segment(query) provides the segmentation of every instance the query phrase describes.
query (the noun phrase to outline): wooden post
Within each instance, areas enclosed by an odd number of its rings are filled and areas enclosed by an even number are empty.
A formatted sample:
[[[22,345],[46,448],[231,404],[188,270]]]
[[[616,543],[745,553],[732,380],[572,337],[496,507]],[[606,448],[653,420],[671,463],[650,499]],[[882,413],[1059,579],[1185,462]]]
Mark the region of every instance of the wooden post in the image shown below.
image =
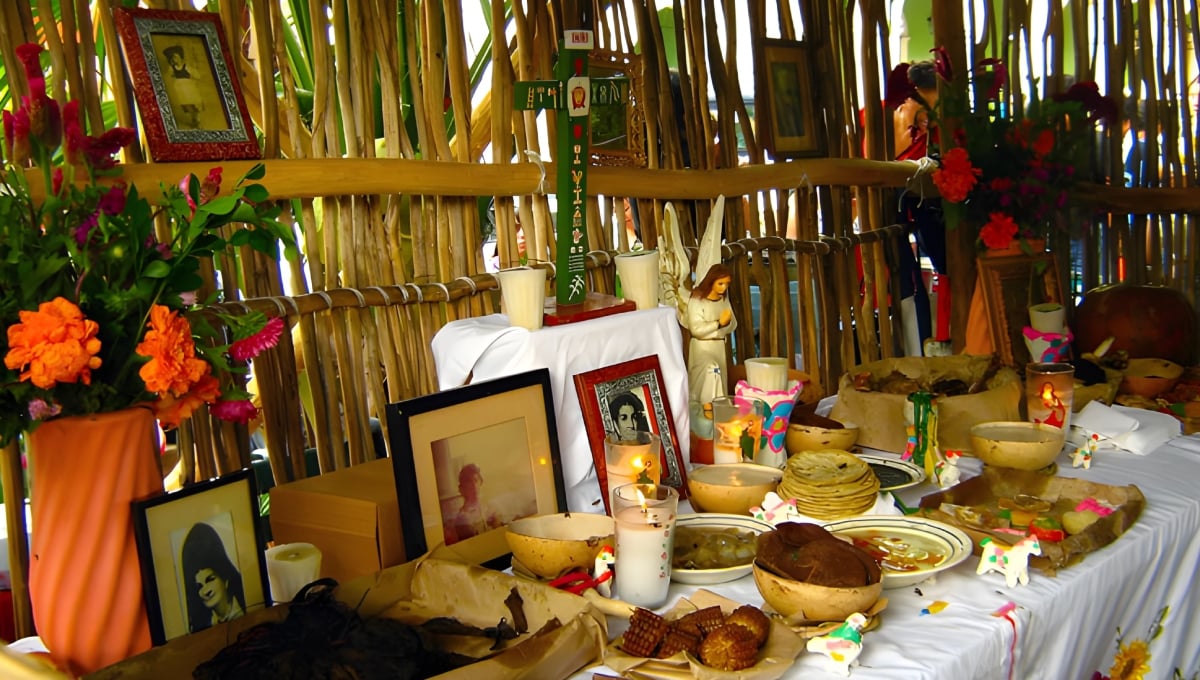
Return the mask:
[[[954,352],[961,352],[965,346],[967,321],[971,299],[976,283],[975,240],[971,225],[960,224],[957,228],[946,230],[946,243],[949,277],[952,288],[951,311],[951,336]],[[933,22],[935,45],[945,47],[948,51],[954,72],[952,81],[939,86],[953,91],[949,96],[965,97],[968,72],[971,66],[968,60],[961,2],[934,2],[931,10]],[[939,137],[943,152],[953,145],[955,128],[959,127],[959,122],[952,119],[939,120]]]

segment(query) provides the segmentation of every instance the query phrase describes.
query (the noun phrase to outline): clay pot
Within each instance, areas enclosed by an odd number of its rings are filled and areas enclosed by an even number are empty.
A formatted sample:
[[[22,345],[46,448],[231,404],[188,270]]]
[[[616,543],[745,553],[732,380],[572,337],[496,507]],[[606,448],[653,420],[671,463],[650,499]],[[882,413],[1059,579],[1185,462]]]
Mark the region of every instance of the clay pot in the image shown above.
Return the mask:
[[[1115,339],[1110,351],[1126,350],[1130,358],[1152,357],[1168,359],[1186,367],[1194,363],[1197,340],[1196,312],[1185,296],[1177,290],[1156,286],[1138,286],[1121,283],[1102,286],[1088,292],[1074,313],[1075,346],[1077,355],[1092,351],[1110,336]]]

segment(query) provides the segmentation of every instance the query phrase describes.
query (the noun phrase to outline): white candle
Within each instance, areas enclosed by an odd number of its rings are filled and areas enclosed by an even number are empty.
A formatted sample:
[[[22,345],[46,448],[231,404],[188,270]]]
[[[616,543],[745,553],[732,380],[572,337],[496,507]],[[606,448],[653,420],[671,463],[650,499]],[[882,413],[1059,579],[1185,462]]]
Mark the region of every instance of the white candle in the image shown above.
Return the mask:
[[[645,484],[658,484],[661,480],[661,467],[658,463],[659,453],[659,437],[653,433],[637,432],[637,441],[623,440],[613,433],[605,438],[607,490],[611,500],[613,490],[619,486],[636,483]]]
[[[303,587],[319,578],[322,554],[316,547],[309,543],[290,543],[269,548],[266,552],[266,564],[272,601],[276,603],[290,602]]]
[[[618,488],[614,494],[614,517],[616,524],[616,591],[619,598],[637,606],[657,608],[666,602],[671,573],[671,562],[678,493],[669,487],[649,485],[628,485]],[[653,490],[638,503],[636,497],[641,489]]]

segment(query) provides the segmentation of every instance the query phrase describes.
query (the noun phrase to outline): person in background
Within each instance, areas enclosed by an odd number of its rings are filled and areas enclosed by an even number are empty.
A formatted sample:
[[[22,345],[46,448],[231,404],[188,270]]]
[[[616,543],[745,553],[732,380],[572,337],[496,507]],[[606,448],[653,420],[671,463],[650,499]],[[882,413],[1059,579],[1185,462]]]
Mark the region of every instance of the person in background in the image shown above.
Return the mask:
[[[245,612],[245,598],[241,574],[231,561],[220,537],[212,526],[202,521],[192,526],[185,538],[181,552],[182,569],[185,589],[189,632],[195,632],[243,616]]]
[[[637,440],[637,431],[650,431],[643,402],[631,392],[627,391],[618,394],[608,401],[608,406],[612,422],[615,428],[615,432],[622,440],[631,441]]]

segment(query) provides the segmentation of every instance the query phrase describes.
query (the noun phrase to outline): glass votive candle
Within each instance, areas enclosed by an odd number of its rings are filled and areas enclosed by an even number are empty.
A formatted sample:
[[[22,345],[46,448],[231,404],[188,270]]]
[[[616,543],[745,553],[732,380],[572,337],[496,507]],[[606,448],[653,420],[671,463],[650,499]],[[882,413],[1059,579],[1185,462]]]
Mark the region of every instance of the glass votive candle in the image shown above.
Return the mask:
[[[613,492],[616,547],[615,552],[616,596],[633,605],[652,609],[662,606],[667,600],[670,581],[674,534],[679,498],[678,492],[670,487],[652,484],[631,484],[616,487]]]
[[[659,484],[661,480],[661,467],[660,462],[661,440],[659,436],[651,432],[637,431],[629,438],[623,437],[616,433],[611,433],[606,436],[604,441],[606,460],[607,497],[611,500],[613,491],[616,487],[631,484]]]
[[[1034,362],[1026,365],[1026,403],[1028,419],[1032,422],[1053,425],[1064,430],[1069,428],[1072,409],[1074,378],[1074,367],[1067,363]]]
[[[712,403],[714,428],[713,443],[713,464],[741,463],[748,459],[752,461],[759,448],[764,418],[768,412],[768,405],[761,399],[740,396],[715,398]]]

